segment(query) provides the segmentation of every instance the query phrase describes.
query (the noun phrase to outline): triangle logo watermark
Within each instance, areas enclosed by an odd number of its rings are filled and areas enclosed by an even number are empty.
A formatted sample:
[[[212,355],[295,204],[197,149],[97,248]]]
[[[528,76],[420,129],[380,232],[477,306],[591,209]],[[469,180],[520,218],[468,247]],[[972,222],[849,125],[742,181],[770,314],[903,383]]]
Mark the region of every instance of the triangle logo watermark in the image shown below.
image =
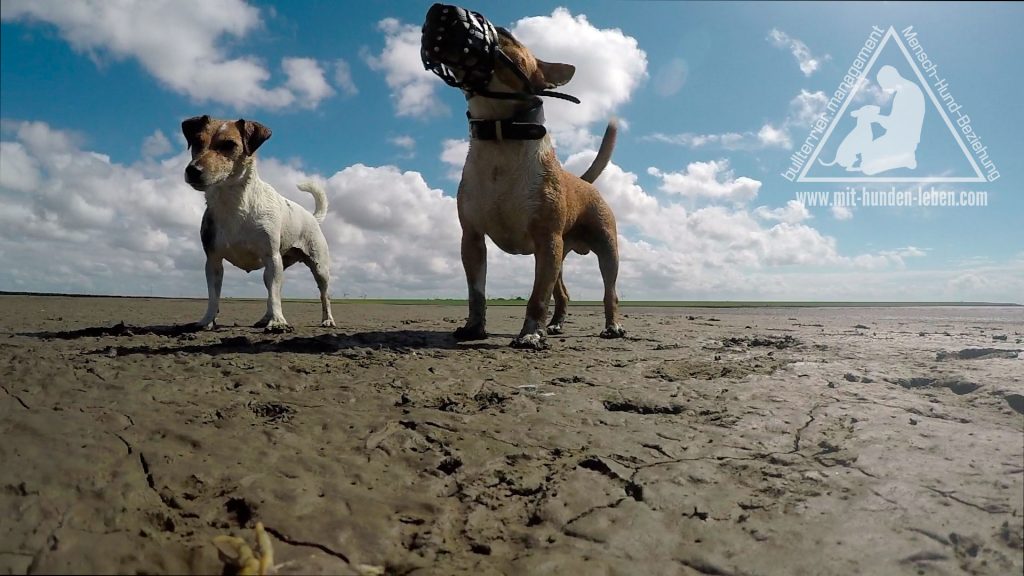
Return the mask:
[[[790,167],[781,175],[788,180],[799,182],[850,183],[904,182],[921,183],[952,183],[993,181],[999,178],[999,172],[961,106],[954,98],[945,79],[939,77],[936,66],[928,57],[911,25],[902,30],[903,39],[891,25],[886,31],[876,25],[823,112],[813,124],[810,134],[790,159]],[[966,162],[957,172],[941,170],[939,175],[930,174],[915,176],[913,172],[921,169],[917,162],[928,152],[918,150],[925,119],[937,115],[948,130],[938,129],[944,139],[950,137],[949,149],[954,156],[962,155]],[[881,89],[875,93],[891,100],[892,107],[888,114],[882,114],[882,106],[869,104],[847,113],[849,107],[870,82],[874,77]],[[898,47],[913,74],[907,74],[907,68],[898,63],[908,77],[904,77],[896,66],[886,65],[873,69],[890,40]],[[856,127],[836,131],[842,120],[855,118]],[[833,158],[822,158],[823,150],[835,150]],[[834,147],[828,145],[833,135],[840,143]],[[947,112],[956,116],[955,123]]]

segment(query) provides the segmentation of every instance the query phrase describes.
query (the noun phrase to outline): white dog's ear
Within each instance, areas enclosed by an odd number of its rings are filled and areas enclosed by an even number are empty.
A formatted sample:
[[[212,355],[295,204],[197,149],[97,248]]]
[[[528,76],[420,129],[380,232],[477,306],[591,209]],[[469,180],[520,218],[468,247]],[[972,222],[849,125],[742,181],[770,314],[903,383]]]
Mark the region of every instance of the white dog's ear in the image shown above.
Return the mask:
[[[210,120],[210,116],[204,115],[190,118],[183,121],[181,125],[182,131],[186,139],[189,150],[195,145],[199,134],[203,131]]]
[[[252,155],[264,142],[270,138],[272,133],[270,129],[258,122],[240,119],[236,123],[242,138],[245,155]]]
[[[543,78],[544,88],[552,88],[564,85],[570,81],[573,77],[576,69],[573,65],[560,63],[550,63],[542,61],[538,59],[537,61],[538,70]]]

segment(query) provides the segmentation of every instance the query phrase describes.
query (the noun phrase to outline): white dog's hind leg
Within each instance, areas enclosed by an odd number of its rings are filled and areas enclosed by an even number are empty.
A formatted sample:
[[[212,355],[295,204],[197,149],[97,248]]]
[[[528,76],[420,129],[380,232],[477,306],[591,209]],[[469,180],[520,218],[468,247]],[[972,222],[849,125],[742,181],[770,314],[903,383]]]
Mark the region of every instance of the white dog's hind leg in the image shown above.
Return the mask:
[[[284,318],[281,303],[281,289],[283,281],[284,269],[282,258],[278,251],[274,250],[271,256],[265,259],[264,282],[268,292],[267,314],[255,325],[256,327],[265,326],[267,331],[291,331],[291,327]]]
[[[332,312],[329,294],[330,272],[330,260],[329,251],[326,240],[319,228],[318,233],[314,236],[314,240],[302,260],[310,270],[318,287],[322,306],[322,318],[321,327],[336,327]]]
[[[210,329],[214,328],[216,324],[216,320],[219,310],[219,301],[222,285],[224,269],[223,268],[223,261],[219,258],[209,258],[208,256],[205,267],[205,271],[208,287],[208,306],[205,316],[196,324],[203,329]]]
[[[335,327],[335,322],[332,313],[329,295],[329,267],[325,264],[316,265],[311,263],[310,267],[319,290],[322,307],[322,318],[321,327]]]

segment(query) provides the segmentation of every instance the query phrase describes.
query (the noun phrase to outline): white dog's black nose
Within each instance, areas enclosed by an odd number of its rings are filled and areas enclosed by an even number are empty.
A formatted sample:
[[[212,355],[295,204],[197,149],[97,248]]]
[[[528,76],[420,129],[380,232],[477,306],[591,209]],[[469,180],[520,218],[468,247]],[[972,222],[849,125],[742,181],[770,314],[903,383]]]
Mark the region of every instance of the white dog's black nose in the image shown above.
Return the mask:
[[[185,169],[185,173],[186,181],[191,182],[195,182],[199,180],[202,175],[202,169],[195,165],[190,163]]]

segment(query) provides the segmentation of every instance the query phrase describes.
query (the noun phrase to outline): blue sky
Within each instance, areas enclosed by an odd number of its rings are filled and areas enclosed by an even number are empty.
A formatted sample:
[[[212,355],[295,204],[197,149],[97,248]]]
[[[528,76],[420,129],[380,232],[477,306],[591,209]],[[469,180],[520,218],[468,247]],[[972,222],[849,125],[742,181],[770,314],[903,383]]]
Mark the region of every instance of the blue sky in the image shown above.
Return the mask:
[[[1024,51],[1017,25],[1024,15],[1020,4],[577,2],[482,2],[469,6],[516,33],[539,57],[576,64],[578,76],[563,89],[584,99],[582,106],[550,101],[547,114],[559,155],[571,171],[584,171],[610,114],[625,120],[612,165],[597,184],[618,214],[623,255],[621,293],[628,299],[1020,300],[1024,290],[1024,201],[1020,189],[1022,82],[1009,65]],[[186,159],[179,121],[197,114],[260,120],[275,132],[261,150],[261,172],[281,193],[312,206],[293,186],[303,177],[323,180],[333,204],[324,228],[332,247],[335,295],[458,297],[464,292],[453,203],[466,135],[463,97],[422,70],[413,46],[429,2],[197,2],[5,2],[2,6],[0,86],[3,150],[0,160],[0,193],[7,208],[0,218],[0,290],[203,296],[205,292],[198,232],[203,198],[180,181]],[[874,26],[913,27],[1000,169],[996,182],[936,185],[946,190],[986,190],[987,207],[863,207],[848,211],[793,205],[797,191],[842,189],[844,185],[791,183],[779,175],[809,132],[809,121],[835,89]],[[922,134],[920,176],[941,174],[964,160],[932,109]],[[490,247],[490,296],[527,295],[533,277],[530,258],[504,255]],[[601,293],[595,259],[572,256],[567,263],[567,284],[576,299]],[[228,269],[225,295],[261,296],[259,277]],[[316,290],[304,269],[288,271],[285,294],[313,298]],[[868,84],[856,102],[885,104],[887,96]]]

